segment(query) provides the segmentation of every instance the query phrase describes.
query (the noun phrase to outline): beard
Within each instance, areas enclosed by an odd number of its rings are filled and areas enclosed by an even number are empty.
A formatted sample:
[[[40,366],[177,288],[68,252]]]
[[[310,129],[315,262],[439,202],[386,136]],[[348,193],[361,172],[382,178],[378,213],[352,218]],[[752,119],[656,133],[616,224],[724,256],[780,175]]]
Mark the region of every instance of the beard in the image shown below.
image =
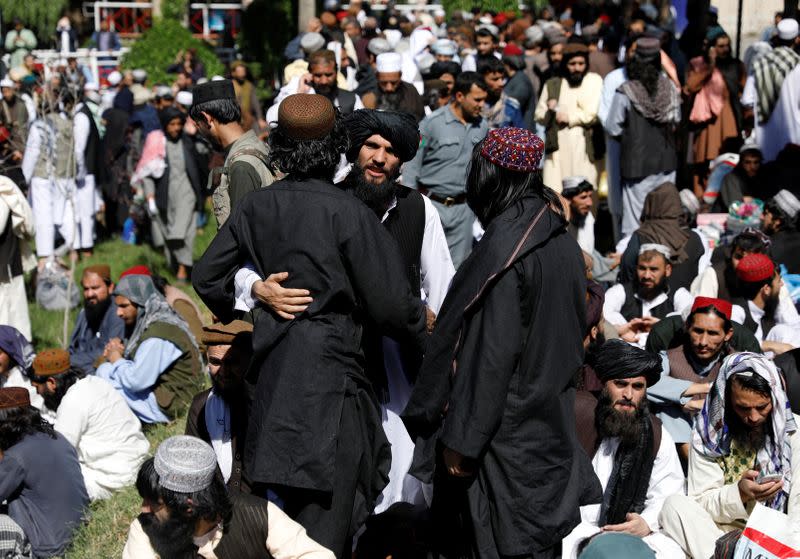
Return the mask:
[[[214,393],[220,397],[227,404],[232,405],[241,403],[245,395],[243,386],[241,381],[232,383],[231,378],[227,376],[227,384],[220,383],[220,377],[219,373],[211,378],[211,382]]]
[[[194,559],[197,555],[197,549],[193,542],[194,524],[191,520],[178,517],[170,513],[170,517],[163,521],[158,520],[154,513],[141,513],[138,517],[143,530],[148,537],[151,545],[161,559]]]
[[[109,297],[104,300],[93,304],[86,301],[84,303],[84,310],[87,321],[90,327],[93,331],[97,331],[105,315],[111,304],[111,298]]]
[[[585,72],[567,72],[566,79],[570,87],[579,87],[582,83],[582,81],[585,75]]]
[[[646,397],[635,407],[633,412],[627,412],[619,411],[613,407],[616,402],[612,400],[608,391],[604,388],[600,395],[596,409],[595,420],[596,429],[600,438],[613,437],[619,437],[622,445],[628,446],[638,444],[642,429],[642,421],[649,412]]]
[[[401,94],[399,90],[396,90],[390,93],[381,92],[380,99],[377,108],[379,110],[392,110],[396,111],[400,110]]]
[[[756,427],[750,427],[745,424],[734,411],[726,406],[725,413],[725,421],[732,440],[735,441],[738,447],[744,450],[751,451],[757,451],[764,448],[767,440],[769,420]]]
[[[641,299],[649,301],[653,299],[661,293],[667,291],[668,278],[664,276],[661,281],[657,284],[651,289],[640,286],[637,279],[636,286],[637,284],[637,293]]]
[[[365,177],[364,171],[357,163],[353,163],[352,169],[343,183],[345,191],[350,193],[363,202],[378,215],[379,219],[385,213],[395,195],[395,185],[394,180],[396,176],[386,176],[386,180],[380,184],[374,184],[369,182]]]
[[[769,298],[764,301],[764,306],[765,318],[773,319],[775,315],[777,308],[779,304],[780,296],[779,292],[774,292]]]
[[[235,81],[241,85],[245,83],[246,81],[246,77],[237,77],[236,76]]]
[[[582,214],[576,211],[571,211],[570,221],[572,225],[579,229],[584,226],[588,216],[588,214]]]
[[[336,101],[338,94],[338,86],[335,82],[334,84],[325,86],[319,86],[315,85],[313,86],[314,90],[317,94],[321,95],[327,98],[332,102]]]
[[[52,392],[45,392],[42,396],[44,402],[47,408],[53,411],[57,411],[63,398],[70,387],[66,385],[63,379],[56,380],[57,384],[56,389]]]

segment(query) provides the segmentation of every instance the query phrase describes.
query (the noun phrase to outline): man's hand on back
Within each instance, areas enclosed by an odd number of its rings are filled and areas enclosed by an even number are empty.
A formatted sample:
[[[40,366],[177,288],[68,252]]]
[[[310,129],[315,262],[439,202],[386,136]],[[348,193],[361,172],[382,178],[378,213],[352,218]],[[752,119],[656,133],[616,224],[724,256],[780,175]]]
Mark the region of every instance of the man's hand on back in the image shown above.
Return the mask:
[[[289,320],[294,319],[296,314],[305,311],[313,300],[308,290],[284,288],[279,285],[288,278],[288,272],[282,272],[269,275],[265,280],[256,281],[252,287],[252,296],[282,318]]]

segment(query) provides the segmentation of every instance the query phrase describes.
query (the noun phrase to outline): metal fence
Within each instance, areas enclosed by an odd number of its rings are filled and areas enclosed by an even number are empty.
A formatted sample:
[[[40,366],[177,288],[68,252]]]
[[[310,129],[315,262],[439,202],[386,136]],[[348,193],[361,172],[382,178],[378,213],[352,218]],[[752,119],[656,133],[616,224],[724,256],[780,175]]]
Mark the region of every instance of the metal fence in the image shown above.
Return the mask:
[[[104,80],[109,73],[118,67],[120,58],[130,50],[126,48],[114,51],[100,51],[92,49],[79,49],[73,53],[68,53],[70,57],[76,57],[79,63],[89,68],[90,73],[92,74],[94,83],[101,84],[101,79]],[[36,59],[42,62],[44,67],[44,76],[47,80],[53,73],[60,60],[66,58],[65,53],[54,50],[34,50],[32,53]]]

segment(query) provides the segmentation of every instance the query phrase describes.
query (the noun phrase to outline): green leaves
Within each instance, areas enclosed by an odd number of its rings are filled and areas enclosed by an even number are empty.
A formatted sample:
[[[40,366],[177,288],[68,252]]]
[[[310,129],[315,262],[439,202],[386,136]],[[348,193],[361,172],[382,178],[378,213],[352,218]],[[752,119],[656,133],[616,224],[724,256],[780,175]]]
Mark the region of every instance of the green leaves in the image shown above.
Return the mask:
[[[40,41],[51,37],[55,34],[56,24],[58,20],[67,7],[67,0],[30,1],[13,0],[0,0],[0,8],[6,33],[11,27],[12,18],[19,17],[29,30],[30,28]]]
[[[122,60],[121,67],[125,69],[141,68],[148,72],[148,83],[153,84],[159,83],[170,84],[174,81],[175,75],[167,73],[167,68],[174,63],[178,52],[190,48],[196,48],[198,56],[205,66],[206,74],[209,78],[214,75],[224,73],[224,67],[217,59],[211,48],[201,41],[195,38],[191,34],[178,20],[165,17],[159,20],[136,41],[132,44],[130,52]]]

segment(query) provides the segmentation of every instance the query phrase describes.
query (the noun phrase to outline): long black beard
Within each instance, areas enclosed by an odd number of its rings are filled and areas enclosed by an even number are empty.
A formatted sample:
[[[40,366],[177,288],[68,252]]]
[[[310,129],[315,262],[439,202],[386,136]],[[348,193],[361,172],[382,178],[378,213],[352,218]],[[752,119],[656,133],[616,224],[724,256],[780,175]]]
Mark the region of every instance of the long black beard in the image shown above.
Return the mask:
[[[321,91],[315,88],[315,92],[325,97],[335,104],[338,97],[338,84],[332,84],[327,90]]]
[[[141,513],[138,517],[143,530],[148,537],[152,547],[162,559],[195,559],[197,555],[197,548],[193,542],[194,525],[192,521],[171,515],[167,520],[161,521],[156,518],[154,513]]]
[[[377,185],[368,182],[364,175],[364,171],[357,163],[353,163],[352,169],[343,183],[344,189],[366,204],[380,219],[388,208],[395,195],[396,189],[394,181],[394,177],[388,177],[384,183]]]
[[[765,304],[764,308],[765,318],[772,319],[774,318],[780,300],[779,297],[779,293],[775,293],[774,295],[765,300]]]
[[[600,395],[596,409],[595,422],[599,438],[614,437],[619,437],[622,445],[626,446],[637,444],[641,434],[643,418],[648,414],[647,400],[643,398],[633,413],[617,411],[613,406],[614,403],[605,388]]]
[[[63,398],[67,392],[71,385],[67,386],[63,379],[59,382],[57,382],[57,386],[54,392],[47,392],[41,396],[47,408],[53,411],[57,411]]]
[[[567,72],[566,79],[570,87],[578,87],[581,85],[585,75],[585,72]]]
[[[108,298],[95,304],[91,304],[87,302],[84,302],[84,310],[87,322],[91,330],[96,332],[99,328],[105,315],[111,304],[111,299],[109,296]]]

